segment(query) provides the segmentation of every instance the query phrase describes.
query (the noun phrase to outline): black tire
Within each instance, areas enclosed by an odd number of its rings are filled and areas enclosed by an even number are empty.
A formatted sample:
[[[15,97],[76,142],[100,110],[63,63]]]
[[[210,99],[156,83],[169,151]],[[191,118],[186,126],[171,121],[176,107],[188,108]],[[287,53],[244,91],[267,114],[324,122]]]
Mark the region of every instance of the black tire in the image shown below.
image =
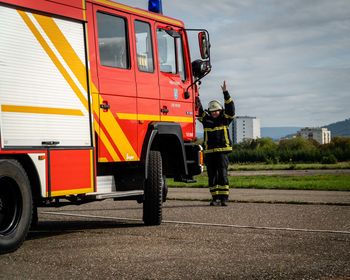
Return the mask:
[[[31,223],[33,207],[33,203],[29,180],[27,175],[20,163],[15,160],[0,160],[0,254],[8,253],[16,250],[23,242],[28,232]]]
[[[146,225],[160,225],[162,221],[162,191],[163,187],[162,164],[162,158],[160,152],[156,151],[150,151],[148,162],[148,177],[145,183],[144,193],[143,216],[143,220]]]
[[[168,190],[168,188],[166,180],[166,176],[164,174],[163,177],[163,189],[162,198],[162,202],[166,202],[167,198]]]
[[[34,205],[33,204],[32,217],[30,229],[36,229],[38,226],[38,221],[39,223],[38,216],[38,211],[36,206]]]

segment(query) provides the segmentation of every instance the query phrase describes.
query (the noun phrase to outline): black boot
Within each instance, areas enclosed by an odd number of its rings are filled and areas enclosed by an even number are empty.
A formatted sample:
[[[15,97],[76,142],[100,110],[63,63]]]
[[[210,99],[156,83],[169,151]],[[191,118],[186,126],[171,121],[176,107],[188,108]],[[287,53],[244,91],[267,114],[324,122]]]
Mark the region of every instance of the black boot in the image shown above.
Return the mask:
[[[227,201],[228,200],[221,200],[221,206],[228,206]]]
[[[214,200],[214,198],[210,203],[210,206],[219,206],[220,204],[219,200],[215,200],[217,199]]]

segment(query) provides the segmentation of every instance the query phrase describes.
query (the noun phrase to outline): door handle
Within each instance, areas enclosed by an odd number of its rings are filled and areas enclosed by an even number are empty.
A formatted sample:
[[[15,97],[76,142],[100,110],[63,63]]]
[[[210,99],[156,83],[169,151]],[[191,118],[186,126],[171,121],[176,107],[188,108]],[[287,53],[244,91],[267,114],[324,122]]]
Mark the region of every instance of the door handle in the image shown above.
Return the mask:
[[[103,112],[107,112],[110,108],[110,104],[109,106],[108,101],[104,101],[102,102],[104,103],[100,104],[100,108],[103,109]]]
[[[166,114],[170,111],[169,110],[166,106],[162,106],[164,107],[160,109],[161,113]]]
[[[42,141],[42,143],[40,144],[47,146],[51,146],[58,145],[61,143],[58,141]]]

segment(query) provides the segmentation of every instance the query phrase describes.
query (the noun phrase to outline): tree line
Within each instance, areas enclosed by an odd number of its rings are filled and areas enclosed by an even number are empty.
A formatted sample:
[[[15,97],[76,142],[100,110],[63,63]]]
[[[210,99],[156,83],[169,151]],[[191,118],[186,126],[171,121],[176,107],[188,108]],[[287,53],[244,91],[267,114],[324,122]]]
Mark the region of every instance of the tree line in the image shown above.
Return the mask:
[[[346,137],[334,137],[331,141],[331,143],[322,145],[312,139],[306,139],[299,137],[291,139],[287,139],[276,142],[269,138],[261,138],[254,140],[246,140],[239,144],[234,144],[232,153],[229,154],[229,158],[232,163],[260,162],[271,163],[322,163],[335,163],[339,161],[350,161],[350,138]]]

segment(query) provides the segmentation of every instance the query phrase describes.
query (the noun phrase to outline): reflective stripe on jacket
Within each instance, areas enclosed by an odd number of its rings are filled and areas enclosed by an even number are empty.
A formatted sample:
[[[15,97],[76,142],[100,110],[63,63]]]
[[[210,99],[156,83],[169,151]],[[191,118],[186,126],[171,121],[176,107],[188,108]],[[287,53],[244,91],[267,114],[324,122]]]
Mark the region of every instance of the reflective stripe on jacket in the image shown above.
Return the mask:
[[[202,106],[203,105],[199,104],[199,119],[202,123],[204,128],[204,153],[221,152],[228,152],[232,150],[232,144],[229,131],[229,126],[233,119],[235,114],[235,108],[233,100],[230,96],[228,92],[224,92],[225,102],[225,109],[221,113],[219,117],[213,118],[208,112],[204,111]]]

